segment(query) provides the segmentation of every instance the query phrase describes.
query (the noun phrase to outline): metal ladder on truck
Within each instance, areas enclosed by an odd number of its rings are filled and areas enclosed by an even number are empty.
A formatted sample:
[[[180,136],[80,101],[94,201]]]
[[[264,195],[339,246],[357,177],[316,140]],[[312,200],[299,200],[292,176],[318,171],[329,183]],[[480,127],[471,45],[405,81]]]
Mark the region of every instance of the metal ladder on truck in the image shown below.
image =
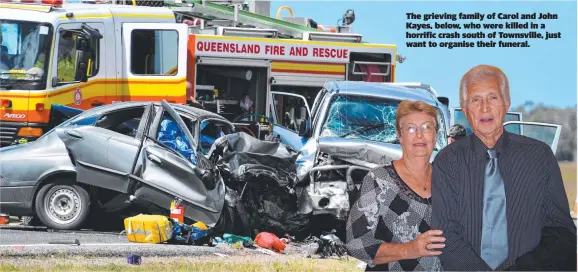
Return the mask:
[[[311,26],[307,18],[293,17],[278,19],[248,11],[247,0],[123,0],[83,0],[90,1],[112,2],[118,4],[139,6],[162,7],[170,8],[175,13],[176,21],[181,24],[185,19],[201,21],[199,25],[189,27],[189,33],[194,34],[224,35],[226,31],[230,33],[236,32],[245,36],[306,40],[311,41],[325,41],[357,43],[369,43],[362,40],[362,34],[351,33],[350,25],[355,19],[354,14],[345,13],[342,19],[343,25],[337,27],[336,33],[321,30]],[[406,58],[398,53],[395,57],[396,62],[403,63]],[[285,6],[279,9],[278,16],[281,9],[288,8],[292,17],[293,13],[289,7]],[[256,2],[260,0],[248,0]]]
[[[358,43],[363,43],[361,34],[349,33],[334,33],[328,32],[306,25],[273,18],[263,15],[250,12],[241,8],[242,6],[247,7],[244,0],[219,0],[215,1],[199,0],[117,0],[115,2],[127,5],[165,7],[172,9],[177,18],[177,22],[181,22],[184,18],[201,20],[200,30],[210,27],[229,27],[242,28],[248,32],[261,33],[268,32],[273,33],[272,38],[301,39],[306,40],[335,41]],[[343,26],[344,30],[349,28],[347,26]]]

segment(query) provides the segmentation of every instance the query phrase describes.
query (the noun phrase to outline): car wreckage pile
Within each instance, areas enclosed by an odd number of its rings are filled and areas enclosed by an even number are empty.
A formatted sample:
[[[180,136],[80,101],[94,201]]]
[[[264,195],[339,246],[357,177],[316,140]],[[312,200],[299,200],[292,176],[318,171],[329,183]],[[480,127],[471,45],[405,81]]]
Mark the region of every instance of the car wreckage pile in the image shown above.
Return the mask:
[[[191,225],[185,224],[176,219],[159,216],[138,215],[125,219],[125,228],[130,241],[137,242],[157,243],[162,242],[214,246],[220,243],[236,244],[241,243],[243,247],[252,248],[256,246],[271,249],[276,252],[283,253],[287,243],[296,242],[305,246],[310,254],[318,254],[324,257],[346,255],[344,244],[336,233],[323,231],[312,226],[311,214],[300,213],[298,205],[300,199],[295,189],[297,187],[296,164],[297,152],[280,143],[259,140],[243,132],[224,135],[216,140],[208,154],[209,163],[204,163],[205,171],[211,171],[210,177],[225,182],[225,202],[221,216],[213,229],[198,221]],[[151,229],[146,235],[135,237],[139,232],[133,229]],[[191,223],[191,218],[184,218],[185,222]],[[146,222],[152,222],[151,226],[145,226]],[[311,235],[318,232],[317,236]]]
[[[117,103],[87,110],[69,118],[35,141],[0,149],[0,176],[3,184],[2,197],[15,197],[14,202],[3,202],[2,211],[17,216],[32,216],[51,229],[76,229],[86,226],[91,221],[111,221],[104,214],[118,214],[123,217],[127,236],[134,241],[163,242],[170,241],[190,243],[211,244],[219,238],[229,241],[237,240],[274,241],[287,238],[293,241],[318,243],[321,252],[342,252],[344,216],[318,219],[324,215],[314,215],[308,207],[311,202],[311,187],[297,179],[297,160],[299,153],[282,143],[258,139],[243,132],[234,132],[232,124],[220,116],[203,110],[164,102],[138,102]],[[207,146],[199,135],[207,121],[222,124],[221,133],[217,133],[208,150],[198,148]],[[176,201],[182,209],[181,220],[172,220],[171,210]],[[152,221],[157,238],[150,240]],[[147,235],[143,238],[130,238],[140,231]],[[344,203],[339,211],[350,204]],[[144,220],[141,216],[154,216]]]
[[[226,203],[230,218],[230,231],[236,234],[255,237],[259,231],[267,231],[282,236],[286,234],[299,237],[306,237],[309,231],[310,221],[308,215],[299,213],[297,204],[298,198],[295,192],[296,178],[296,163],[297,153],[280,143],[262,141],[242,132],[224,136],[218,139],[209,153],[209,160],[213,161],[223,178],[226,188]]]
[[[303,190],[303,184],[298,183],[296,172],[296,161],[298,153],[281,143],[259,140],[243,132],[225,135],[216,140],[207,156],[210,163],[214,168],[204,170],[213,171],[213,176],[223,180],[225,187],[225,202],[222,215],[219,221],[211,231],[207,232],[207,236],[220,237],[229,244],[241,241],[245,247],[250,247],[253,243],[250,238],[254,237],[254,243],[262,247],[271,248],[278,252],[282,252],[288,242],[305,242],[307,246],[316,245],[312,253],[317,253],[323,256],[334,255],[340,256],[345,255],[345,249],[339,237],[345,234],[336,232],[335,227],[339,222],[332,222],[328,228],[316,223],[311,213],[306,214],[299,212],[308,191]],[[217,244],[220,238],[205,240],[199,239],[201,244]]]

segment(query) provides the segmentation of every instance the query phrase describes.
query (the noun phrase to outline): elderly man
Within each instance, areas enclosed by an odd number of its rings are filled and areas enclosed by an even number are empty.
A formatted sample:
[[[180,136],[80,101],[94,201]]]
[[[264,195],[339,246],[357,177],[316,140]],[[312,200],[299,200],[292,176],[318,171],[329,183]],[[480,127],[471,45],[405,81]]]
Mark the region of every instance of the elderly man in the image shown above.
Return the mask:
[[[460,88],[460,103],[474,133],[462,140],[449,145],[437,155],[433,164],[432,183],[432,229],[441,229],[446,238],[445,249],[440,257],[445,270],[459,271],[470,270],[480,271],[501,270],[576,270],[576,227],[572,221],[559,167],[555,157],[549,146],[543,142],[504,131],[503,124],[505,115],[510,106],[510,97],[508,79],[500,69],[486,65],[480,65],[473,68],[462,77]]]

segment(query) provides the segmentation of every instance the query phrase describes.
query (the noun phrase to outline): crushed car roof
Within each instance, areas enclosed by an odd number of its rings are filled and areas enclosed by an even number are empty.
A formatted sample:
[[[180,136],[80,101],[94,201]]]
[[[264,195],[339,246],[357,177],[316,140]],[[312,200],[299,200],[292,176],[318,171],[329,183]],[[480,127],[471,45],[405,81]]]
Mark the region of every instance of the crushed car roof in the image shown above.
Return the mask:
[[[438,103],[435,97],[427,91],[402,86],[398,86],[373,82],[364,82],[342,81],[332,81],[325,84],[326,88],[336,93],[343,94],[359,95],[381,97],[386,97],[398,100],[408,99],[413,100],[420,100],[432,105],[437,105]]]
[[[126,102],[121,102],[110,104],[105,105],[85,111],[85,112],[89,112],[89,111],[93,114],[98,114],[107,111],[121,109],[128,107],[140,106],[144,106],[152,103],[156,106],[161,106],[161,102],[137,101],[130,101]],[[177,110],[186,112],[196,117],[209,118],[213,118],[227,121],[226,118],[212,112],[205,110],[181,104],[168,103]]]

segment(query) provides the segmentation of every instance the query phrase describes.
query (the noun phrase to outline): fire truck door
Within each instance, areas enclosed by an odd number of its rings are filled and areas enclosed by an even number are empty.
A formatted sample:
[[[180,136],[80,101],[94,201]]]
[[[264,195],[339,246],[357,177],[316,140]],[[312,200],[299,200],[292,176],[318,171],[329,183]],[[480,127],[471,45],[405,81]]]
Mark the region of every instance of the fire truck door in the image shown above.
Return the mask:
[[[85,24],[101,33],[105,32],[104,23],[64,23],[59,25],[56,31],[56,40],[54,53],[52,57],[52,75],[51,86],[54,91],[55,95],[51,97],[47,104],[54,104],[69,105],[77,108],[88,109],[106,103],[106,92],[102,81],[105,77],[107,64],[105,57],[107,53],[105,43],[105,39],[95,39],[90,41],[90,47],[92,56],[89,61],[87,72],[87,82],[81,83],[66,83],[75,81],[76,67],[76,44],[77,34],[66,30],[80,31],[82,28],[82,24]]]
[[[179,103],[185,103],[187,63],[188,25],[184,24],[166,23],[125,23],[122,28],[123,46],[123,81],[128,82],[122,85],[123,100],[136,101],[159,101],[165,98],[168,102]]]

